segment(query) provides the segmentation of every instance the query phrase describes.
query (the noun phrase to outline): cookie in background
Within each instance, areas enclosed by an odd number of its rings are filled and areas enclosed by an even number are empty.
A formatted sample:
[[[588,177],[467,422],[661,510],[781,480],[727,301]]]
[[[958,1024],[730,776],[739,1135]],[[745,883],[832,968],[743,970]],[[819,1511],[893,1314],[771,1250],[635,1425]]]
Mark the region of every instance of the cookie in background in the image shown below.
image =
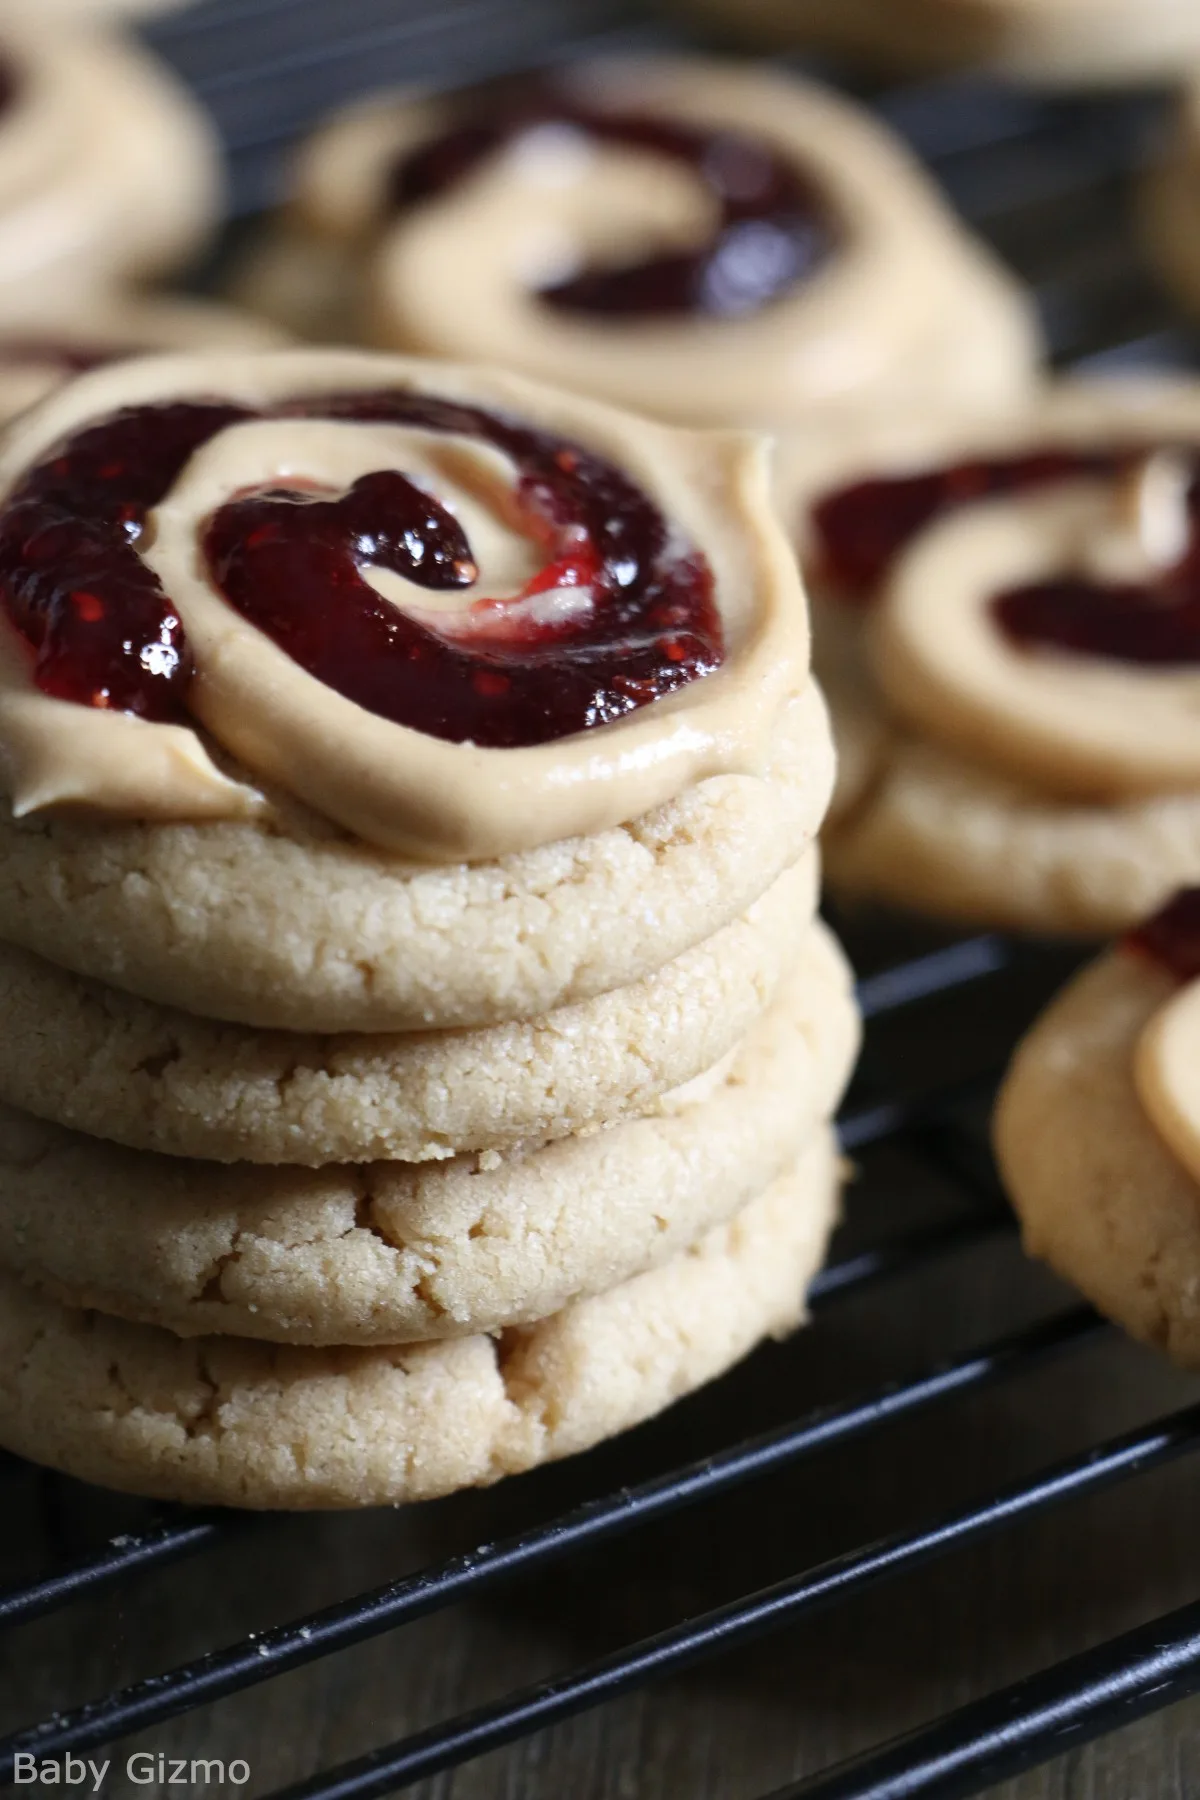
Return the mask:
[[[1200,1367],[1200,1100],[1200,887],[1183,890],[1075,977],[1049,1006],[1018,1047],[1000,1093],[993,1127],[1000,1169],[1023,1228],[1025,1247],[1085,1293],[1099,1309],[1137,1337],[1190,1368]]]
[[[824,840],[829,880],[840,892],[900,903],[954,921],[1100,936],[1126,927],[1200,872],[1200,505],[1195,445],[1200,436],[1200,384],[1164,378],[1151,381],[1066,383],[1007,413],[865,418],[784,442],[777,473],[781,507],[797,543],[813,600],[816,665],[830,699],[841,762],[838,793]]]
[[[40,17],[35,23],[22,12],[0,16],[0,326],[36,316],[46,321],[77,314],[84,303],[121,285],[174,271],[194,255],[216,223],[221,203],[216,140],[206,117],[162,64],[131,40],[88,31],[65,30]]]
[[[1004,402],[1030,385],[1040,351],[1029,302],[987,251],[968,237],[905,147],[866,113],[833,93],[787,73],[694,57],[592,62],[455,94],[385,96],[353,107],[317,133],[297,159],[291,205],[235,279],[234,294],[305,336],[369,341],[434,356],[495,362],[674,422],[788,426],[820,408],[872,400]]]
[[[1118,85],[1175,78],[1180,64],[1200,56],[1200,13],[1190,0],[673,0],[671,10],[740,42],[777,50],[820,49],[848,55],[889,72],[932,71],[974,66],[1022,80],[1050,85]]]

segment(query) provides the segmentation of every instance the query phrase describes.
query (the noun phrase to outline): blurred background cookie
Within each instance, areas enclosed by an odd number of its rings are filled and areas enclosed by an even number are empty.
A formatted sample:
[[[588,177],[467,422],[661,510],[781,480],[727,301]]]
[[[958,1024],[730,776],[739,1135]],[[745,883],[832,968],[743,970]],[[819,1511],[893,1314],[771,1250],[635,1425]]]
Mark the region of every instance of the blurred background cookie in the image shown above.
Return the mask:
[[[676,421],[788,424],[814,407],[887,398],[1004,400],[1029,382],[1039,351],[1029,306],[994,260],[959,227],[898,141],[844,98],[784,73],[686,57],[579,64],[547,75],[444,96],[389,96],[357,106],[317,134],[299,159],[289,213],[233,282],[237,297],[314,336],[364,335],[373,342],[439,356],[496,362]]]
[[[201,110],[163,66],[131,40],[64,29],[22,14],[0,16],[0,325],[77,315],[82,304],[122,283],[172,272],[195,254],[219,219],[221,186],[215,137]]]
[[[1167,379],[1064,385],[1011,414],[884,419],[788,443],[780,461],[781,496],[815,595],[817,649],[846,763],[835,818],[825,838],[829,876],[841,891],[887,897],[948,918],[1097,934],[1126,925],[1200,873],[1200,647],[1194,516],[1200,387]]]
[[[999,1165],[1021,1220],[1026,1251],[1045,1260],[1132,1334],[1191,1368],[1200,1366],[1200,1100],[1195,1073],[1200,1031],[1200,887],[1184,890],[1075,978],[1047,1009],[1018,1047],[999,1096],[994,1129]]]

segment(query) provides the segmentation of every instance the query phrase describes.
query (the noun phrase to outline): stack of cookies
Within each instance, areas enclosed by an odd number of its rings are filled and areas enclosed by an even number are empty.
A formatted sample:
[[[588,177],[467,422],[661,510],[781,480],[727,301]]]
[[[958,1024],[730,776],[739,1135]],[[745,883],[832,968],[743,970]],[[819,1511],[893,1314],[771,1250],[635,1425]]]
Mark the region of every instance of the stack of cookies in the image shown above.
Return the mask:
[[[154,358],[89,374],[18,420],[0,446],[0,761],[9,798],[0,821],[0,1285],[0,1444],[90,1480],[161,1497],[252,1506],[339,1507],[423,1498],[572,1453],[646,1417],[798,1322],[836,1211],[839,1165],[829,1122],[856,1050],[857,1020],[846,962],[816,916],[818,831],[833,781],[829,724],[810,676],[804,600],[757,445],[742,436],[672,430],[503,375],[349,351]],[[145,620],[119,608],[160,601],[177,658],[102,659]],[[316,649],[327,595],[309,592],[314,569],[339,570],[336,631]],[[620,540],[621,620],[610,617],[606,531]],[[357,686],[401,651],[386,698],[366,706]],[[370,618],[387,628],[369,669],[348,660]]]

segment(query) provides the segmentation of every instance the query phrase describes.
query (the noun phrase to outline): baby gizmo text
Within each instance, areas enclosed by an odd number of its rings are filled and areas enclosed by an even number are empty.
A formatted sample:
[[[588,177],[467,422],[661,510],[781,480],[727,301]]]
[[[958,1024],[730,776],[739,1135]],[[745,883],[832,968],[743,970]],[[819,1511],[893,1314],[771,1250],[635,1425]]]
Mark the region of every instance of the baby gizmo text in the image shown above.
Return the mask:
[[[125,1777],[134,1784],[167,1786],[244,1785],[250,1781],[250,1766],[241,1758],[228,1762],[215,1758],[173,1759],[160,1753],[138,1752],[127,1757],[124,1766]],[[84,1786],[89,1793],[98,1793],[112,1765],[110,1759],[99,1763],[70,1755],[63,1758],[38,1758],[34,1753],[18,1752],[14,1759],[13,1781],[18,1785],[33,1783]]]

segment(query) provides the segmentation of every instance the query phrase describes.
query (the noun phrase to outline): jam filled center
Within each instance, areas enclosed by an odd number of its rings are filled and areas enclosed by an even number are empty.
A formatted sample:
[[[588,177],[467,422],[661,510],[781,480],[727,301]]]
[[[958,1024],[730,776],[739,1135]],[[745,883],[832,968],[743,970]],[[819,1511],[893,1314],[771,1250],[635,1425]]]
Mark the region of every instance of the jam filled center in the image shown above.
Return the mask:
[[[898,558],[923,529],[965,506],[989,499],[1038,491],[1076,479],[1117,479],[1130,474],[1147,458],[1147,447],[1120,446],[1092,451],[1050,448],[1023,455],[973,460],[920,474],[862,481],[824,496],[811,511],[817,577],[841,600],[865,605],[876,597]],[[1187,542],[1182,554],[1151,579],[1112,583],[1085,575],[1065,574],[1013,588],[992,598],[991,617],[1011,643],[1029,647],[1052,647],[1107,659],[1149,665],[1176,666],[1200,663],[1200,477],[1193,454],[1187,453],[1192,476],[1186,492]]]
[[[544,560],[518,595],[474,600],[456,612],[420,615],[391,605],[366,578],[370,568],[386,569],[429,591],[468,588],[478,577],[471,547],[455,514],[405,475],[389,469],[368,473],[337,498],[274,488],[232,498],[205,524],[202,548],[212,580],[229,603],[317,679],[376,715],[444,739],[504,748],[540,743],[609,722],[714,671],[724,659],[723,634],[708,561],[676,546],[658,506],[615,465],[575,444],[477,407],[401,391],[302,398],[262,412],[228,404],[188,402],[132,408],[77,433],[25,478],[0,514],[0,582],[9,618],[36,652],[34,674],[40,690],[59,698],[161,720],[184,721],[192,661],[182,622],[137,548],[149,511],[164,498],[195,451],[225,428],[257,418],[315,418],[401,425],[480,440],[504,453],[518,473],[514,504],[522,527]]]
[[[442,196],[522,136],[543,127],[570,127],[592,143],[643,150],[687,167],[714,202],[716,221],[707,241],[694,250],[664,252],[613,267],[590,269],[540,290],[541,301],[560,311],[597,315],[694,314],[733,317],[755,313],[816,272],[833,248],[833,231],[815,188],[788,159],[766,143],[740,131],[701,128],[634,112],[607,111],[540,83],[480,91],[472,98],[468,117],[399,159],[388,181],[389,210],[399,213]]]

